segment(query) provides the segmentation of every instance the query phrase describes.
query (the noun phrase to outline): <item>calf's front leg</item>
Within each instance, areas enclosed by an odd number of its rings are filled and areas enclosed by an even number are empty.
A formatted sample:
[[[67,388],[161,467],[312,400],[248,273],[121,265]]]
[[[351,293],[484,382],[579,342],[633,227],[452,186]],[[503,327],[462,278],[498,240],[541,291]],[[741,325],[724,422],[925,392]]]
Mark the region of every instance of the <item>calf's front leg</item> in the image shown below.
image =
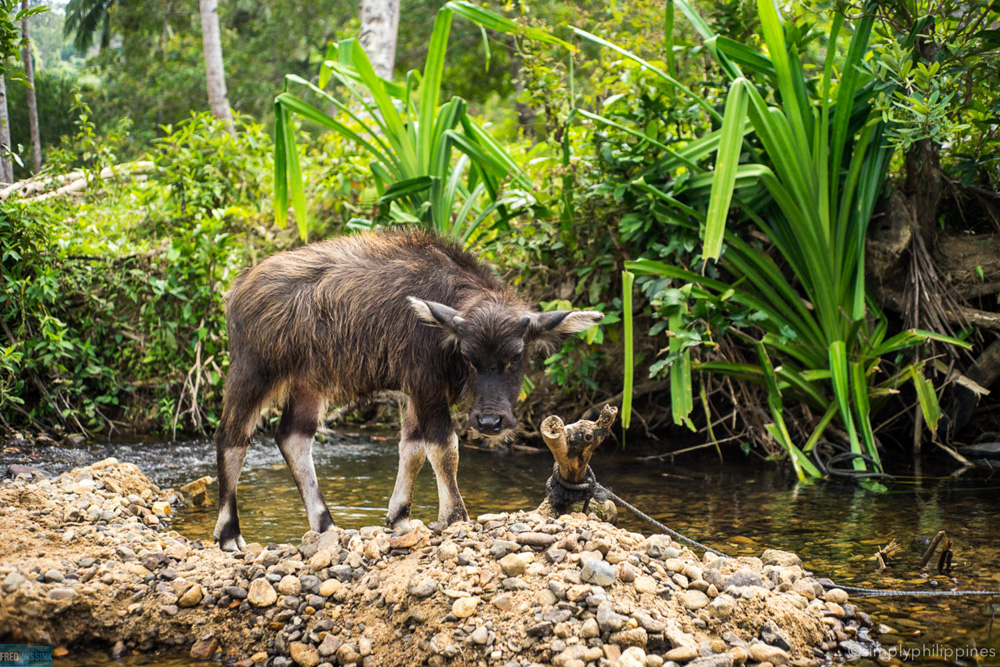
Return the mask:
[[[426,451],[436,477],[439,501],[439,508],[438,521],[446,526],[461,521],[466,521],[469,517],[457,484],[457,474],[459,457],[458,438],[454,431],[449,429],[449,433],[444,442],[427,443]]]
[[[388,513],[385,522],[395,530],[402,532],[408,532],[410,528],[409,522],[412,506],[412,496],[414,483],[425,459],[425,444],[418,439],[412,439],[407,436],[405,425],[399,445],[399,460],[397,477],[392,495],[389,502]]]

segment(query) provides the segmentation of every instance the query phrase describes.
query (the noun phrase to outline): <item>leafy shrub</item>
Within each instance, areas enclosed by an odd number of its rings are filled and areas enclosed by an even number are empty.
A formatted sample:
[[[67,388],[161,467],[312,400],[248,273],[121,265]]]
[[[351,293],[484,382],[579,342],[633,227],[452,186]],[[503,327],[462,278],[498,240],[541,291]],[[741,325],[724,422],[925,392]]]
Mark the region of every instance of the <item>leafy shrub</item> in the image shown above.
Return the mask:
[[[235,137],[209,114],[199,114],[169,130],[150,156],[158,167],[150,180],[118,181],[95,178],[83,201],[34,203],[4,202],[0,208],[0,248],[3,258],[3,295],[0,314],[8,340],[0,357],[0,378],[4,407],[17,405],[19,420],[51,421],[68,431],[106,431],[126,420],[142,430],[210,429],[219,417],[224,373],[228,362],[222,304],[225,287],[256,255],[288,241],[268,231],[269,211],[270,139],[260,126],[239,118]],[[94,173],[114,156],[99,150],[102,145],[85,110],[79,124],[77,154],[66,153],[66,162],[82,162]]]
[[[48,149],[59,145],[61,137],[71,135],[75,130],[74,96],[78,92],[76,82],[64,73],[45,70],[35,71],[35,86],[39,123],[39,133],[43,148],[43,162],[47,160]],[[12,85],[7,88],[10,130],[13,143],[23,146],[20,155],[23,166],[15,164],[15,181],[30,176],[31,153],[27,98],[27,87],[22,85]]]

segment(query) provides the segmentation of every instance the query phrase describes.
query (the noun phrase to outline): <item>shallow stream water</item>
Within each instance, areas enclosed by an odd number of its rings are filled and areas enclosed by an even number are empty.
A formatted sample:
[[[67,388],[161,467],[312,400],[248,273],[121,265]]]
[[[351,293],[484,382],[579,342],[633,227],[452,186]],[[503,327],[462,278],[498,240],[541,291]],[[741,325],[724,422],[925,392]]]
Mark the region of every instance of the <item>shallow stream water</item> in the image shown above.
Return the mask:
[[[900,477],[887,493],[875,494],[847,485],[831,483],[799,484],[791,473],[730,453],[723,465],[711,453],[676,465],[642,457],[651,450],[631,444],[624,451],[606,443],[591,462],[599,480],[651,515],[684,534],[732,555],[758,556],[768,547],[798,552],[806,568],[842,584],[891,589],[1000,589],[1000,477],[974,471],[954,477]],[[1000,665],[1000,597],[854,599],[878,623],[893,630],[878,637],[884,648],[908,665]],[[321,486],[337,525],[352,528],[383,522],[396,471],[396,442],[392,434],[355,434],[316,445],[314,453]],[[248,542],[297,541],[308,528],[297,490],[273,441],[263,439],[252,447],[239,485],[242,531]],[[470,514],[534,508],[541,501],[553,459],[546,453],[506,453],[462,447],[459,480]],[[111,456],[133,462],[162,487],[177,486],[215,471],[214,447],[208,439],[177,443],[119,444],[70,449],[56,447],[36,450],[31,464],[59,472]],[[116,662],[91,652],[55,661],[62,667],[103,665],[169,667],[193,664],[189,659],[169,656],[138,656]],[[190,538],[211,539],[216,513],[213,505],[179,510],[172,527]],[[916,566],[929,540],[942,529],[953,542],[953,570],[949,575],[936,572],[937,557],[923,572]],[[427,464],[416,483],[413,516],[429,522],[436,518],[437,500],[433,474]],[[877,574],[874,553],[894,539],[901,549],[885,571]],[[623,527],[648,534],[654,530],[623,512]],[[976,661],[969,654],[986,652],[986,658]]]

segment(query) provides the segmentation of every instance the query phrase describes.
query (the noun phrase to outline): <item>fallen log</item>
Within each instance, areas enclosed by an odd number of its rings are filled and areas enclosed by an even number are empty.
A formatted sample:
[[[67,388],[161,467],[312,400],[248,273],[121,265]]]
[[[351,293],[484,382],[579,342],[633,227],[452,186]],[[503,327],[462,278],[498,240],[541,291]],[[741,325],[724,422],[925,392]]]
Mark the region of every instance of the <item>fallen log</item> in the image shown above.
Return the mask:
[[[61,175],[42,174],[14,183],[0,190],[0,201],[4,201],[16,195],[26,202],[37,203],[54,198],[78,194],[90,187],[86,171],[78,170]],[[151,161],[136,161],[104,168],[95,177],[104,181],[124,178],[139,178],[155,169],[155,163]]]

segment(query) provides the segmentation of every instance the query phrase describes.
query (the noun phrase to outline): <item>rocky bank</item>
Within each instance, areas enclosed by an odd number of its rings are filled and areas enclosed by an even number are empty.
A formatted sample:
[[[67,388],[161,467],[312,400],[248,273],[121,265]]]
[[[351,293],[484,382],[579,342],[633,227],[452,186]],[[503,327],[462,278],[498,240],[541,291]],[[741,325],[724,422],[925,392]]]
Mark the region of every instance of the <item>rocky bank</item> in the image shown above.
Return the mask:
[[[767,550],[760,558],[700,557],[662,535],[642,536],[577,513],[552,519],[533,512],[487,514],[436,534],[418,524],[413,532],[398,537],[379,527],[306,534],[299,545],[250,544],[243,554],[223,554],[214,544],[189,539],[167,528],[172,505],[181,494],[157,488],[133,465],[110,459],[51,479],[0,482],[0,640],[41,643],[65,648],[104,643],[115,653],[180,650],[198,659],[220,658],[243,667],[266,663],[274,667],[352,665],[555,665],[559,667],[657,667],[805,666],[823,663],[868,642],[869,619],[851,604],[844,590],[825,590],[791,553]]]

